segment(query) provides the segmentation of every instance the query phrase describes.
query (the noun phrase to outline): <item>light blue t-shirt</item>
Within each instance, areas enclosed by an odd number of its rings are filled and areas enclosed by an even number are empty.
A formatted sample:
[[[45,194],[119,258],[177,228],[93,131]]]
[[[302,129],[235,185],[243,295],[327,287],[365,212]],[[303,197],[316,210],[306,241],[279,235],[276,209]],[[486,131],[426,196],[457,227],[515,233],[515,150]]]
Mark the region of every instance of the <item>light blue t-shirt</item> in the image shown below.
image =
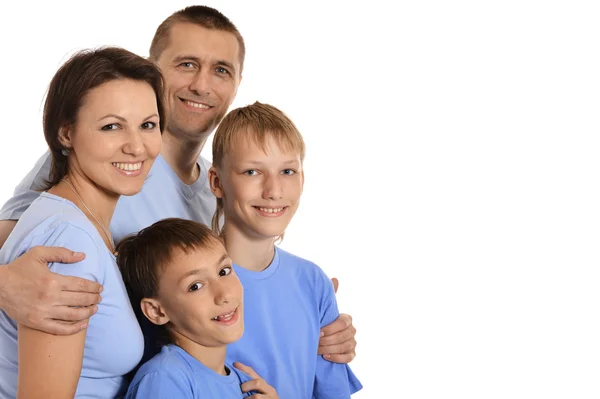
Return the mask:
[[[148,398],[165,399],[237,399],[249,396],[251,393],[243,394],[241,388],[241,384],[251,380],[252,378],[239,370],[228,364],[226,366],[230,372],[227,376],[218,374],[197,360],[180,347],[173,345],[167,345],[162,348],[160,353],[144,364],[137,372],[127,392],[126,399],[144,399]]]
[[[329,399],[348,398],[363,387],[348,365],[329,362],[317,354],[321,328],[336,320],[339,314],[332,283],[322,270],[313,263],[276,248],[274,259],[267,269],[257,273],[234,264],[235,271],[244,286],[244,316],[245,330],[241,339],[227,346],[227,362],[239,361],[250,366],[264,379],[275,388],[282,399],[301,399],[320,398]]]
[[[143,354],[143,336],[130,303],[115,257],[106,246],[100,234],[82,211],[66,199],[44,192],[36,199],[22,216],[0,252],[0,264],[7,264],[34,246],[63,246],[86,254],[86,259],[76,264],[53,263],[49,266],[52,271],[60,274],[81,277],[103,284],[102,300],[98,305],[98,312],[90,319],[86,334],[81,373],[75,398],[112,398],[124,394],[127,388],[126,374],[135,368]],[[15,398],[17,389],[18,363],[17,324],[0,310],[0,398]]]
[[[190,185],[185,185],[160,154],[156,159],[140,192],[132,196],[121,196],[116,207],[110,227],[115,243],[128,234],[135,233],[161,219],[174,217],[196,221],[209,226],[216,208],[216,200],[210,189],[208,181],[208,171],[211,165],[205,158],[199,157],[197,162],[200,168],[200,174],[197,180]],[[51,161],[50,153],[46,152],[37,162],[33,168],[15,189],[13,197],[6,202],[0,211],[0,220],[18,220],[26,209],[40,195],[39,189],[43,187],[49,176]]]

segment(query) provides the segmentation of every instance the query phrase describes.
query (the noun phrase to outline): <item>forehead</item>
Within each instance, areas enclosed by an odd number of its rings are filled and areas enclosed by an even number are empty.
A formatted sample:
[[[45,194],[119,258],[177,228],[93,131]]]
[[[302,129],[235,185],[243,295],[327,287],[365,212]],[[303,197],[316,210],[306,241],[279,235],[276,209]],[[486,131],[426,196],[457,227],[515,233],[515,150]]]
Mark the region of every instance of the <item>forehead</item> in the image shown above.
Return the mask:
[[[173,25],[169,32],[168,42],[167,46],[159,58],[159,62],[164,61],[170,62],[175,58],[185,56],[197,57],[202,60],[213,61],[223,60],[233,64],[239,70],[240,65],[239,52],[240,50],[238,40],[234,34],[223,30],[209,29],[203,27],[195,24],[183,22],[180,22]]]
[[[129,79],[115,79],[107,82],[90,90],[84,95],[82,105],[79,111],[80,114],[112,113],[116,114],[131,113],[139,112],[144,114],[157,112],[156,95],[151,85],[143,81],[137,81]]]
[[[294,148],[294,144],[277,136],[270,132],[260,136],[252,133],[250,129],[246,132],[240,132],[232,137],[229,148],[225,153],[226,159],[230,155],[231,159],[237,161],[255,160],[259,158],[272,158],[273,160],[285,158],[286,160],[291,159],[296,159],[300,160],[301,156],[300,151]]]

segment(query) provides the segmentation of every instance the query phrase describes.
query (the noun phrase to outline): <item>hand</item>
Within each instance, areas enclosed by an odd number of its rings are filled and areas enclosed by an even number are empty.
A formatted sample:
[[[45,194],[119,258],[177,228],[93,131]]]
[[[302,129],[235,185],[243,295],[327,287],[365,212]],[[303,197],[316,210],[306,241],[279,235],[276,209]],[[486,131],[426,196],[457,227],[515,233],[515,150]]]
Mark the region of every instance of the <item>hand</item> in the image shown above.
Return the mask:
[[[340,314],[338,318],[333,322],[321,329],[321,336],[318,349],[318,354],[322,355],[325,359],[335,363],[341,363],[346,364],[351,362],[356,355],[355,351],[357,343],[355,339],[356,330],[352,324],[352,317],[347,314]],[[335,278],[331,278],[336,293],[339,286],[339,281]]]
[[[97,310],[96,304],[102,299],[99,294],[102,290],[102,286],[95,282],[80,278],[61,275],[48,271],[48,262],[74,263],[85,259],[85,254],[71,251],[64,248],[54,247],[34,247],[8,265],[0,267],[1,276],[0,281],[0,304],[5,312],[19,323],[47,333],[59,335],[71,335],[87,328],[88,320]]]
[[[253,380],[246,382],[241,385],[242,392],[246,393],[250,391],[254,391],[256,392],[252,395],[248,397],[257,399],[261,398],[274,399],[280,399],[275,389],[271,386],[263,379],[249,366],[247,366],[239,362],[235,362],[234,365],[236,368],[254,378]]]

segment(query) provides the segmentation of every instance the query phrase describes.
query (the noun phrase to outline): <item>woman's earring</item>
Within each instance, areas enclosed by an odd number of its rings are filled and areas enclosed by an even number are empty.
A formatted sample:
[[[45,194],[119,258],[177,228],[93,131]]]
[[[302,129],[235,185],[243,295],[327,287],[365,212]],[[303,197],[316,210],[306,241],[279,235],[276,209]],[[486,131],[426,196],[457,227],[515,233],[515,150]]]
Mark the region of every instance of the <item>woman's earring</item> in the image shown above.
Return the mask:
[[[69,155],[70,151],[71,150],[67,148],[63,148],[61,151],[62,155],[66,156],[65,157]]]

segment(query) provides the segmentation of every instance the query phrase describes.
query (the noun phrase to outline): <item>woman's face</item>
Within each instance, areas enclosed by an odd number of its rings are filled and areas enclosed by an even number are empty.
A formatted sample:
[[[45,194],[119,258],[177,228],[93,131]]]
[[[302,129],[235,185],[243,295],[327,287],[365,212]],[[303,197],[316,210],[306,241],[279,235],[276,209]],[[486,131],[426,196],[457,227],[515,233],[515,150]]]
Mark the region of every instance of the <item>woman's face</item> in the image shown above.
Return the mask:
[[[89,91],[84,97],[73,128],[66,133],[67,146],[72,147],[72,153],[69,157],[69,173],[80,175],[106,191],[121,195],[133,195],[140,191],[154,160],[160,152],[161,136],[156,96],[152,87],[146,82],[127,79],[120,79],[110,81]]]

